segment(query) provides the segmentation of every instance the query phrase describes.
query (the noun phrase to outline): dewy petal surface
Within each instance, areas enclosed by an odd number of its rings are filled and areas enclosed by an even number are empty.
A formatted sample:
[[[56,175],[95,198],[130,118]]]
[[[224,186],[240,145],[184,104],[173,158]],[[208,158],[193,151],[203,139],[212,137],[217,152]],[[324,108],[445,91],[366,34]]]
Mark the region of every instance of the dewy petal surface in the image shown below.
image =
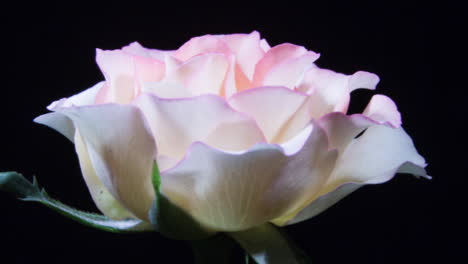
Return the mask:
[[[112,195],[139,219],[147,220],[147,213],[154,198],[154,192],[151,181],[151,174],[153,163],[156,157],[156,147],[149,128],[146,126],[144,117],[140,110],[134,106],[130,105],[103,104],[101,105],[54,109],[65,115],[73,121],[80,134],[89,154],[89,157],[96,174]]]
[[[247,149],[257,143],[265,142],[263,135],[254,120],[243,114],[235,111],[221,97],[210,95],[205,95],[183,99],[163,99],[150,94],[142,94],[134,103],[142,110],[147,119],[157,143],[159,155],[164,155],[177,160],[181,159],[189,147],[193,142],[200,141],[222,150],[235,151],[242,151]]]
[[[318,191],[332,170],[336,157],[336,151],[328,151],[326,137],[322,130],[310,124],[296,137],[282,146],[267,144],[259,144],[247,151],[234,153],[221,151],[200,143],[194,143],[183,160],[173,168],[162,173],[162,190],[171,200],[191,214],[198,221],[203,225],[214,230],[227,231],[238,231],[262,224],[291,211],[304,202],[310,194]]]

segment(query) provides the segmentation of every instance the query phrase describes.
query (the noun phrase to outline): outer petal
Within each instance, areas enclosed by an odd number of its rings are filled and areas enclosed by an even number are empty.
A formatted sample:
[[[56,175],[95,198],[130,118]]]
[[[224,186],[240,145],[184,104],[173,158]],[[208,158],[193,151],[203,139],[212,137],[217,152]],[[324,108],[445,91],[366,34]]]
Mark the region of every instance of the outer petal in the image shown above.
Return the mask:
[[[73,142],[75,134],[75,128],[72,121],[64,115],[60,113],[52,112],[40,116],[34,119],[34,122],[48,126],[53,129],[57,131]],[[54,102],[47,108],[51,110],[57,107],[81,106],[94,104],[97,94],[104,84],[104,82],[100,82],[84,91],[69,98],[64,98]]]
[[[307,199],[309,195],[318,191],[332,168],[336,157],[336,152],[327,150],[326,137],[320,129],[311,125],[306,128],[295,138],[286,144],[282,148],[276,145],[260,144],[245,152],[237,153],[223,152],[209,147],[201,143],[195,143],[190,149],[184,159],[177,166],[162,173],[162,190],[170,199],[188,212],[197,220],[205,226],[214,230],[227,231],[236,231],[243,230],[259,225],[293,210]]]
[[[308,51],[303,47],[294,45],[292,44],[286,43],[284,44],[278,45],[268,50],[262,59],[256,64],[253,80],[253,87],[259,86],[263,85],[265,78],[270,71],[279,65],[291,60],[297,59],[301,57],[306,54],[315,55],[318,59],[318,54]],[[280,85],[279,83],[275,85]]]
[[[253,145],[265,141],[262,133],[253,120],[246,116],[232,109],[221,97],[208,95],[201,96],[185,99],[162,99],[150,94],[143,94],[134,102],[143,112],[149,122],[158,146],[159,155],[164,155],[177,160],[181,159],[190,145],[196,141],[201,141],[219,149],[233,151],[242,151],[248,149]]]
[[[331,143],[336,145],[340,151],[340,155],[338,159],[336,167],[324,187],[316,197],[313,202],[303,209],[294,219],[290,220],[287,224],[293,224],[310,218],[318,214],[343,198],[364,184],[375,184],[384,182],[389,180],[397,173],[409,173],[418,176],[428,177],[424,169],[426,165],[424,159],[417,152],[410,137],[406,134],[402,128],[396,128],[385,125],[376,124],[363,118],[357,118],[355,115],[354,120],[348,119],[334,120],[335,126],[330,126],[325,128],[326,130],[332,128],[339,128],[349,132],[328,132]],[[364,128],[368,126],[367,130],[358,138],[353,138],[359,130]],[[345,139],[332,139],[338,136],[350,139],[347,143]],[[276,224],[286,224],[284,221]],[[340,115],[334,115],[335,119]],[[335,123],[343,123],[338,125]]]
[[[354,89],[361,88],[374,89],[379,81],[379,79],[377,75],[371,73],[360,71],[357,72],[352,75],[346,75],[329,70],[313,66],[305,73],[304,77],[296,89],[297,90],[309,94],[313,94],[323,113],[324,114],[336,111],[342,112],[346,112],[349,104],[350,94]]]
[[[123,207],[120,202],[115,199],[114,197],[102,183],[96,173],[93,166],[86,146],[78,132],[77,131],[75,138],[75,146],[78,156],[82,173],[87,186],[94,201],[99,210],[105,215],[112,219],[120,220],[121,219],[132,217],[134,218],[133,214]]]
[[[62,113],[72,120],[79,131],[89,154],[89,157],[96,174],[112,195],[118,200],[129,210],[140,219],[146,220],[148,211],[154,198],[154,192],[151,182],[151,173],[156,154],[156,147],[150,131],[146,126],[143,115],[136,107],[129,105],[121,105],[108,104],[102,105],[67,108],[59,108],[54,110]]]

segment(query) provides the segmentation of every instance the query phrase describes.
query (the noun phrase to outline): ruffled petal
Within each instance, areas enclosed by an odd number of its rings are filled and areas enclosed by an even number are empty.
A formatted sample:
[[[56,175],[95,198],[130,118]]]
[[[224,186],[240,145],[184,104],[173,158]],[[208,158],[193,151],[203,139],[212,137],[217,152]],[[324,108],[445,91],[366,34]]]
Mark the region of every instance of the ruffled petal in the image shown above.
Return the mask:
[[[379,79],[377,75],[371,73],[360,71],[357,72],[352,75],[346,75],[329,70],[320,68],[314,65],[305,73],[303,78],[300,83],[296,88],[297,91],[303,92],[308,94],[312,94],[319,105],[323,114],[337,111],[345,113],[348,107],[350,98],[350,93],[354,90],[358,88],[374,89],[379,81]]]
[[[215,36],[209,35],[203,35],[205,36],[195,37],[191,39],[180,47],[174,54],[176,58],[182,61],[186,61],[191,58],[198,55],[202,54],[211,53],[219,53],[227,55],[230,54],[230,50],[226,43],[221,40]]]
[[[395,127],[399,127],[401,124],[401,115],[397,109],[396,104],[388,97],[384,95],[374,95],[365,109],[363,114],[376,121],[390,124]]]
[[[194,96],[204,94],[220,94],[229,66],[229,61],[227,57],[221,54],[215,53],[209,53],[193,57],[184,63],[183,63],[178,66],[176,60],[172,63],[176,68],[170,71],[161,82],[146,83],[145,86],[144,91],[152,93],[160,97],[168,98],[185,97]]]
[[[424,169],[426,165],[423,157],[418,154],[411,139],[401,127],[397,128],[386,125],[381,125],[363,117],[356,116],[348,118],[335,114],[332,126],[325,127],[325,130],[334,129],[340,129],[349,132],[328,132],[331,144],[338,146],[340,153],[336,166],[327,182],[311,203],[298,213],[295,217],[289,216],[290,220],[276,223],[281,225],[296,223],[310,218],[325,210],[363,185],[382,183],[391,179],[397,173],[407,173],[428,178]],[[356,138],[358,131],[367,127],[363,134]],[[347,139],[337,139],[340,135]]]
[[[372,184],[381,183],[390,180],[402,165],[408,161],[421,167],[425,167],[425,162],[423,157],[418,154],[411,139],[402,128],[394,128],[383,125],[375,125],[370,127],[359,137],[353,140],[342,154],[335,170],[328,182],[329,188],[339,185],[344,182],[351,182],[374,183]],[[325,188],[323,192],[328,192]]]
[[[184,159],[173,168],[162,172],[162,192],[179,206],[188,212],[203,225],[211,229],[222,231],[236,231],[243,230],[259,225],[289,212],[305,202],[309,197],[318,191],[332,170],[336,157],[336,151],[328,151],[326,137],[321,129],[311,124],[292,140],[282,146],[265,144],[259,144],[247,151],[234,153],[221,151],[200,143],[195,143],[191,146]]]
[[[52,112],[39,116],[34,119],[34,122],[45,125],[57,131],[63,135],[68,139],[73,142],[75,134],[75,128],[73,122],[69,118],[62,114],[56,112]],[[87,105],[91,105],[95,103],[97,94],[106,82],[100,82],[80,93],[68,98],[64,98],[54,102],[47,107],[50,111],[51,110],[57,107],[83,106]]]
[[[164,61],[165,56],[174,53],[174,51],[169,51],[153,49],[149,49],[144,47],[140,44],[138,42],[134,42],[124,47],[121,50],[128,54],[142,57],[147,58],[151,58],[155,59],[159,61]]]
[[[242,151],[249,148],[256,143],[265,142],[263,135],[260,130],[252,119],[232,109],[221,97],[208,95],[201,96],[183,99],[164,99],[148,94],[142,94],[134,103],[142,110],[148,121],[157,143],[159,154],[167,156],[177,160],[181,159],[188,148],[194,141],[200,141],[217,148],[230,151]]]
[[[235,55],[238,64],[241,70],[249,80],[252,80],[257,62],[262,58],[265,53],[261,46],[260,41],[260,34],[256,31],[251,32],[253,33],[247,34],[237,34],[223,35],[218,37],[225,42],[230,49]]]
[[[147,220],[147,213],[154,198],[154,192],[151,181],[152,164],[156,157],[156,147],[150,131],[146,126],[144,117],[137,107],[126,105],[104,104],[104,105],[64,108],[53,109],[65,115],[72,121],[79,132],[89,155],[89,159],[99,179],[109,192],[127,209],[140,219]]]
[[[96,51],[96,60],[106,79],[106,87],[103,88],[100,94],[98,103],[116,102],[119,103],[130,103],[140,92],[141,86],[146,82],[155,82],[161,80],[164,76],[165,67],[163,62],[152,58],[134,55],[128,53],[121,50],[115,50],[105,51],[98,49]]]
[[[255,119],[265,135],[268,142],[281,143],[295,135],[307,125],[315,114],[312,106],[307,95],[293,91],[285,87],[258,87],[235,94],[228,100],[230,105],[239,112],[245,113]]]
[[[276,67],[280,65],[289,61],[297,59],[301,57],[306,54],[315,55],[318,59],[318,54],[308,51],[304,47],[286,43],[284,44],[278,45],[268,50],[260,61],[256,64],[255,71],[253,79],[253,87],[262,86],[267,75],[271,71]],[[279,83],[274,85],[280,85]]]
[[[273,67],[265,76],[261,84],[262,85],[267,86],[271,85],[284,86],[293,89],[297,86],[305,73],[313,64],[313,62],[319,58],[319,54],[312,52],[308,52],[298,58],[294,58],[287,60],[280,64]]]

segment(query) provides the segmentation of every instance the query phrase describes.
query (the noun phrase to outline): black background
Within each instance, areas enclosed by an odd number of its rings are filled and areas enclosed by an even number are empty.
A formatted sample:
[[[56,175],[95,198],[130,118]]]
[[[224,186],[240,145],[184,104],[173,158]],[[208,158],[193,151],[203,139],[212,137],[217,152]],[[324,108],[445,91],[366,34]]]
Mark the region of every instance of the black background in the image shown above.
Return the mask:
[[[175,49],[192,37],[205,34],[246,33],[256,30],[273,45],[286,42],[302,45],[321,54],[317,65],[349,74],[360,69],[378,74],[381,79],[377,92],[388,95],[396,101],[403,117],[403,125],[428,163],[427,172],[435,177],[431,182],[400,174],[387,184],[364,187],[314,219],[286,228],[291,237],[317,263],[423,263],[466,259],[466,238],[460,214],[467,209],[462,201],[464,192],[454,191],[467,166],[454,149],[462,147],[464,143],[456,138],[462,130],[455,127],[467,120],[462,102],[467,98],[464,85],[435,85],[435,78],[442,73],[435,70],[435,57],[441,52],[451,52],[435,45],[442,38],[435,33],[440,18],[454,24],[465,21],[465,17],[457,18],[456,14],[441,17],[439,9],[414,4],[377,1],[360,4],[297,4],[287,2],[276,5],[256,6],[234,2],[203,6],[175,3],[172,7],[155,2],[151,5],[129,2],[119,6],[116,1],[107,6],[24,5],[4,10],[10,13],[5,24],[3,58],[7,69],[1,90],[0,171],[17,170],[28,176],[37,175],[40,182],[52,196],[81,209],[95,211],[94,206],[82,179],[73,144],[52,130],[32,122],[33,118],[46,112],[45,107],[54,100],[73,95],[103,79],[94,61],[95,48],[116,49],[136,40],[149,48]],[[190,248],[186,243],[167,239],[156,234],[118,235],[97,231],[80,225],[36,204],[19,202],[9,195],[0,192],[0,241],[5,242],[0,251],[2,263],[72,263],[86,261],[90,263],[138,263],[143,260],[152,263],[191,263]],[[362,111],[373,92],[359,90],[353,94],[351,112]]]

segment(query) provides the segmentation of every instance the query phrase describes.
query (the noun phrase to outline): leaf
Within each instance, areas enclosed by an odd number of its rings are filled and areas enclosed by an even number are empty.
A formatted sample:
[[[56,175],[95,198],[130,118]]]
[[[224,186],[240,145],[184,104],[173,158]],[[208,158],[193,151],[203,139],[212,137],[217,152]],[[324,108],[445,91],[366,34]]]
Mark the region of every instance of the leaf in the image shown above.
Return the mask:
[[[6,191],[14,194],[24,201],[38,202],[58,212],[63,215],[84,225],[105,231],[117,233],[140,232],[147,231],[151,227],[142,220],[136,219],[113,220],[103,215],[81,211],[64,204],[50,197],[45,190],[40,188],[36,178],[34,177],[32,183],[25,178],[22,174],[15,172],[0,172],[0,190]]]
[[[206,238],[214,234],[214,232],[204,228],[192,217],[182,209],[169,200],[161,191],[161,179],[159,169],[156,162],[155,162],[153,167],[152,180],[155,193],[155,200],[152,207],[149,212],[149,218],[155,230],[156,230],[165,236],[172,239],[185,240],[197,240]]]
[[[228,233],[232,238],[234,238],[255,261],[255,263],[262,264],[282,264],[286,263],[291,264],[304,264],[311,263],[310,259],[300,250],[295,246],[293,242],[289,239],[285,233],[271,224],[266,224],[243,231]]]

